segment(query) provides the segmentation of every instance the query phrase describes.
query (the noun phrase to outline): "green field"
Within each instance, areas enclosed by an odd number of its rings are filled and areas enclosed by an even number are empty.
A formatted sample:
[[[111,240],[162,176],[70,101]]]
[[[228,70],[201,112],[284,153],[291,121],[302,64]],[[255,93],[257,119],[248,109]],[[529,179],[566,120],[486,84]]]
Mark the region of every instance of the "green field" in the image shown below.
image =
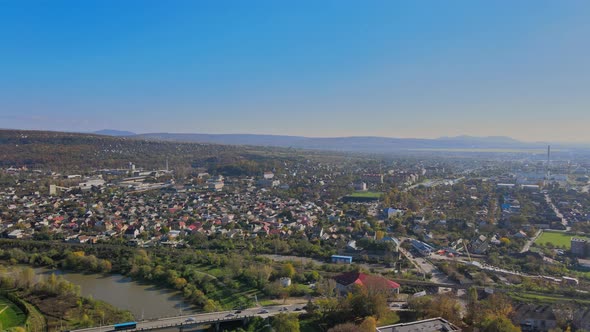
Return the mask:
[[[25,313],[13,303],[4,297],[0,297],[0,318],[1,328],[4,330],[11,327],[24,326],[25,321],[26,317]]]
[[[553,304],[563,302],[574,301],[580,303],[586,304],[590,304],[590,300],[575,298],[574,300],[570,297],[565,296],[556,294],[555,295],[551,294],[544,295],[524,292],[508,292],[507,294],[514,300],[523,302],[527,303],[544,304]]]
[[[382,194],[381,192],[363,191],[357,191],[348,196],[352,197],[356,197],[373,198],[380,198]]]
[[[588,237],[579,236],[566,233],[562,232],[558,232],[544,231],[540,237],[535,240],[535,244],[540,245],[545,245],[546,243],[550,243],[557,247],[564,247],[569,250],[571,246],[571,237],[584,238]]]

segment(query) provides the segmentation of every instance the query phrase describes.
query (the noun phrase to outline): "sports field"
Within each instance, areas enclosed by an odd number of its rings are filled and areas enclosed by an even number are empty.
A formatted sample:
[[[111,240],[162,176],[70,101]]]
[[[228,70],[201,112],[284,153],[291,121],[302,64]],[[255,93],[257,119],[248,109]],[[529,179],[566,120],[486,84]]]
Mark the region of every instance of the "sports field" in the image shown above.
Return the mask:
[[[382,194],[381,192],[363,191],[358,191],[351,194],[350,197],[357,197],[376,198],[380,198]]]
[[[536,239],[535,243],[539,245],[545,245],[546,243],[550,243],[557,247],[564,247],[570,250],[571,244],[571,237],[584,238],[588,237],[579,236],[566,233],[562,232],[558,232],[544,231],[540,237]]]
[[[24,326],[25,321],[26,317],[25,313],[13,303],[4,297],[0,297],[0,322],[2,325],[1,327],[4,331],[8,328],[19,326]]]

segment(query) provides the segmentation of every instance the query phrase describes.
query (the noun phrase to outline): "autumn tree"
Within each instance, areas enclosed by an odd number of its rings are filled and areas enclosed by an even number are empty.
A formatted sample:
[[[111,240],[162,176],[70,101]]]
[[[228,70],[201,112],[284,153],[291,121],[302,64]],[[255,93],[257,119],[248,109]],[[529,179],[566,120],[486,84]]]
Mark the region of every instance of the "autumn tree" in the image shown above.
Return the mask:
[[[359,330],[359,326],[351,322],[346,322],[348,323],[344,323],[336,325],[328,330],[328,332],[358,332]]]
[[[466,314],[465,319],[466,323],[472,325],[475,320],[480,316],[478,299],[478,295],[477,288],[473,287],[470,287],[467,292],[468,298],[466,310]]]
[[[492,294],[489,297],[482,301],[471,302],[468,304],[466,322],[471,325],[479,327],[484,331],[495,331],[495,328],[502,327],[507,327],[506,331],[510,331],[510,318],[513,313],[512,301],[507,296],[500,294]]]
[[[295,269],[291,263],[284,263],[281,270],[281,276],[284,277],[292,278],[295,274]]]
[[[328,332],[372,332],[376,331],[376,327],[377,323],[376,318],[369,316],[364,319],[359,325],[352,323],[354,322],[349,322],[343,323],[336,325],[328,330]]]
[[[461,325],[461,307],[458,301],[454,298],[446,294],[442,294],[430,297],[425,296],[413,299],[409,303],[410,308],[416,311],[421,316],[425,318],[430,318],[441,317],[457,325]]]
[[[34,282],[35,273],[33,269],[29,267],[27,267],[22,269],[20,274],[19,281],[23,287],[28,288],[32,286]]]
[[[374,316],[378,318],[383,317],[388,311],[386,293],[381,289],[379,292],[379,288],[355,287],[354,292],[349,293],[345,302],[344,303],[348,308],[350,317],[357,318],[362,318],[370,316]]]
[[[493,294],[484,301],[482,301],[483,305],[483,310],[488,314],[501,317],[509,317],[513,313],[513,309],[511,300],[506,296],[502,294]]]
[[[359,327],[359,331],[364,332],[372,332],[376,331],[377,323],[376,319],[374,317],[370,316],[368,317],[366,317],[360,325]]]
[[[276,331],[293,332],[300,332],[300,326],[298,316],[295,314],[286,314],[282,313],[273,317],[271,325]]]
[[[505,332],[521,332],[520,328],[514,325],[509,318],[500,316],[488,316],[481,324],[481,332],[496,332],[500,331]]]

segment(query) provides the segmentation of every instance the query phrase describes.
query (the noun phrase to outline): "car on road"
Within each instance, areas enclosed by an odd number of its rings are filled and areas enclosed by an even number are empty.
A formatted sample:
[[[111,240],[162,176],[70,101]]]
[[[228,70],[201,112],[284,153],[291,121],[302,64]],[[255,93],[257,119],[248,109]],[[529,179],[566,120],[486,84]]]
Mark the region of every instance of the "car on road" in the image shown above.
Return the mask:
[[[194,317],[189,317],[184,321],[187,322],[195,322],[196,320],[196,318]]]
[[[228,314],[224,317],[232,317],[237,316],[235,314],[231,313]]]
[[[234,312],[236,313],[234,314],[239,314],[243,311],[240,310],[238,310]]]
[[[282,308],[278,310],[280,311],[288,311],[288,308],[286,307],[282,307]]]
[[[265,309],[262,310],[258,312],[258,314],[262,314],[269,313],[269,311]]]
[[[298,307],[293,310],[295,311],[300,311],[303,309],[299,307]]]

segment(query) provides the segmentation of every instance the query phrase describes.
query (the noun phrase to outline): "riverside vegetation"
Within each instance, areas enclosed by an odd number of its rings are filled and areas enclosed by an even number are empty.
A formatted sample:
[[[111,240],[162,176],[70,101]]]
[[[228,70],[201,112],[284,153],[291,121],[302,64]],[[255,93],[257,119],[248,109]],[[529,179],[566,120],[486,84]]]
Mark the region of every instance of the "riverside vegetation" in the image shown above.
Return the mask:
[[[24,322],[15,322],[15,325],[23,325],[30,331],[40,331],[46,329],[50,331],[88,327],[100,324],[109,324],[132,319],[132,315],[126,311],[122,311],[104,302],[80,296],[80,287],[73,284],[54,274],[50,275],[46,278],[42,276],[35,276],[35,271],[31,267],[9,266],[0,265],[0,289],[3,295],[23,311],[27,317]]]

